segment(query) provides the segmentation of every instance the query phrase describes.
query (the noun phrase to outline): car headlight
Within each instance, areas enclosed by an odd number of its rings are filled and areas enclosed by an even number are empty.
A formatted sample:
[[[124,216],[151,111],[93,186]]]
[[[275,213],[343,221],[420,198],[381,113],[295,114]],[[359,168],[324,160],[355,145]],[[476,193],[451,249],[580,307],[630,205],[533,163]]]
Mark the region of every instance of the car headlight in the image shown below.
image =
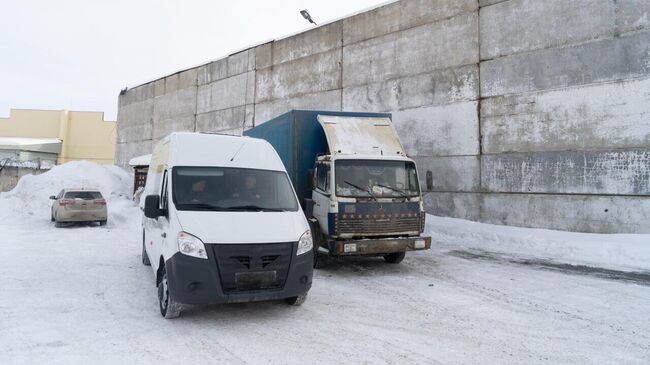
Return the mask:
[[[207,253],[203,242],[198,238],[188,233],[184,232],[179,232],[177,239],[179,252],[185,255],[196,257],[198,258],[207,259]]]
[[[313,248],[313,244],[311,232],[312,231],[308,230],[303,233],[298,242],[297,255],[300,255],[308,252],[312,250]]]

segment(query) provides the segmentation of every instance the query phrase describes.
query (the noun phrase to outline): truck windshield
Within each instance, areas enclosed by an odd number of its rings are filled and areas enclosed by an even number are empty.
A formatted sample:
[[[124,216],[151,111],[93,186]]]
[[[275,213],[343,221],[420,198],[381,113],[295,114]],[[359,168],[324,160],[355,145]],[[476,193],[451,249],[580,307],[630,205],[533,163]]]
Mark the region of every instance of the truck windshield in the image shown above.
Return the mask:
[[[420,193],[415,164],[409,161],[363,160],[335,160],[336,195],[342,197],[371,197],[378,198],[409,197],[418,196]]]
[[[252,169],[211,167],[174,167],[173,172],[173,200],[178,210],[243,211],[295,211],[299,208],[294,193],[287,175],[283,172]]]

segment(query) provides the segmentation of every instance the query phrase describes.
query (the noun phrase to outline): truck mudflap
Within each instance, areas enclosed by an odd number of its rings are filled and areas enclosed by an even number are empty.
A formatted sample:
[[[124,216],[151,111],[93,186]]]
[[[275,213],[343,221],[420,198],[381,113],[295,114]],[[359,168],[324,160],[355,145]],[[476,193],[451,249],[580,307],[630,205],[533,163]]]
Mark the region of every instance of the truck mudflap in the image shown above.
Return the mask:
[[[381,255],[398,252],[422,250],[430,249],[431,245],[431,237],[421,237],[395,238],[368,239],[356,240],[330,240],[328,243],[329,254],[335,256],[370,255]]]

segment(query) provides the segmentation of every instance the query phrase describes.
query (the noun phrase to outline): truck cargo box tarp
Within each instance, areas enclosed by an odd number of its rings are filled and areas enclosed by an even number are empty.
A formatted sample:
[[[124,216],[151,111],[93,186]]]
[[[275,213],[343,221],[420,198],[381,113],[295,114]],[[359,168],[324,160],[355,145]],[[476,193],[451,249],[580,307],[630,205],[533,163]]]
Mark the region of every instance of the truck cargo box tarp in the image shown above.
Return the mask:
[[[401,156],[406,155],[393,124],[389,118],[352,117],[323,115],[319,115],[318,120],[325,132],[331,154],[345,154]]]

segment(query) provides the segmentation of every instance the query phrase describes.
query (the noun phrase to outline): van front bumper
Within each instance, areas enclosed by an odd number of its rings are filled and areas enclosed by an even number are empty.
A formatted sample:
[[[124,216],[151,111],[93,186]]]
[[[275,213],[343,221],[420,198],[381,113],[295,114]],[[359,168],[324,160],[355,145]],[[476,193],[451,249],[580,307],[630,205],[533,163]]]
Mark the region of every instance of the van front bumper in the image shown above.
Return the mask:
[[[391,253],[420,250],[426,250],[431,248],[431,237],[427,237],[417,236],[418,237],[396,238],[366,239],[356,240],[330,240],[328,243],[329,254],[335,256],[371,255],[382,255]]]
[[[283,286],[265,289],[241,290],[224,289],[224,281],[222,275],[238,274],[230,269],[224,268],[223,258],[217,259],[216,254],[217,250],[212,245],[206,244],[206,250],[208,254],[208,260],[184,255],[178,252],[165,262],[167,272],[170,295],[178,302],[188,304],[208,304],[250,302],[285,299],[307,293],[311,287],[313,274],[313,251],[297,256],[295,255],[297,244],[293,243],[290,262]],[[264,274],[269,271],[257,270],[250,270],[242,267],[241,272]],[[223,264],[219,268],[219,262]]]

